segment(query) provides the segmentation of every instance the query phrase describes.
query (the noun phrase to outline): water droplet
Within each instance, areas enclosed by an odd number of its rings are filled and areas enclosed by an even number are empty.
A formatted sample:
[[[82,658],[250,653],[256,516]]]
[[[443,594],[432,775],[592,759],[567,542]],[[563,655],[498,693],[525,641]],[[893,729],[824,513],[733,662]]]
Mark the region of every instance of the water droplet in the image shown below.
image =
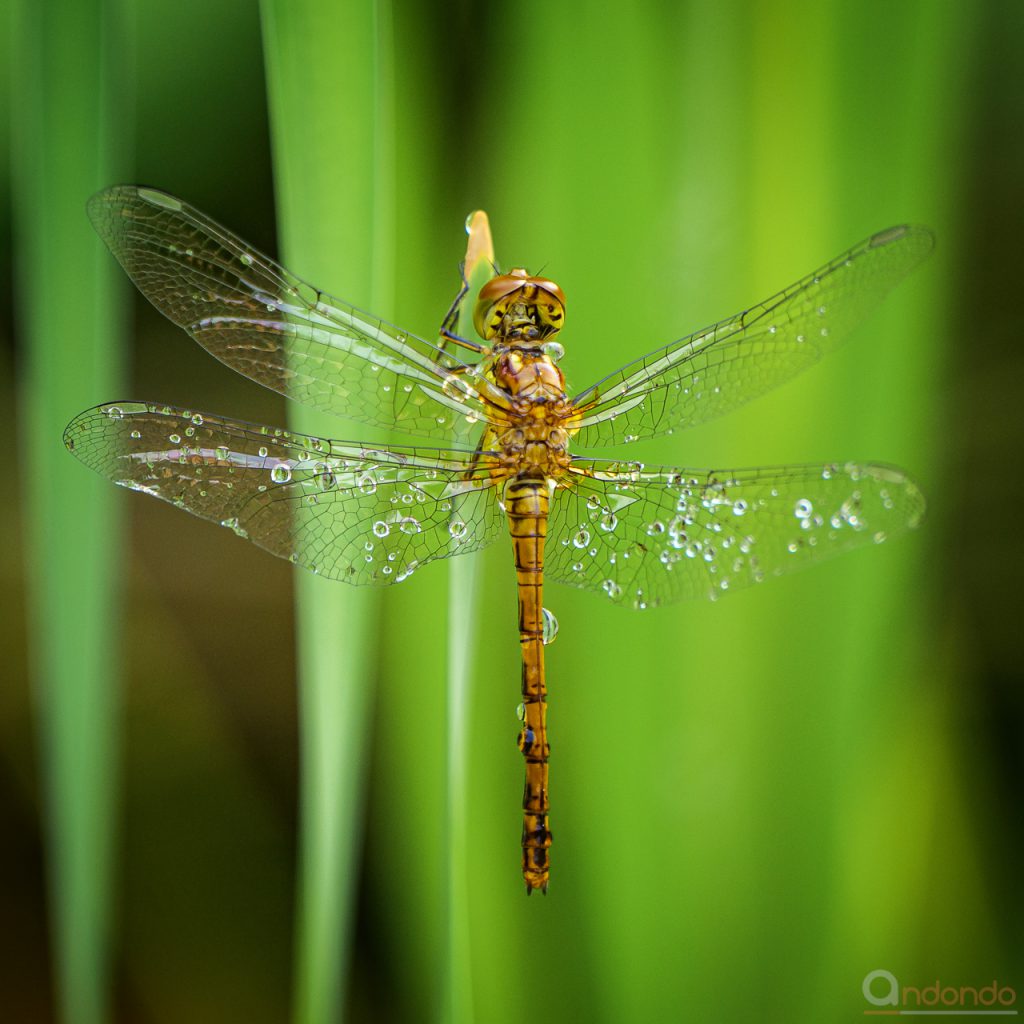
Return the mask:
[[[113,420],[119,420],[123,418],[124,414],[123,410],[117,406],[112,406],[107,409],[108,417]]]
[[[562,344],[554,340],[544,342],[541,346],[541,350],[555,362],[560,361],[564,355],[564,348]]]
[[[368,495],[374,494],[377,489],[377,483],[373,475],[367,472],[362,474],[357,481],[357,485],[361,493]]]
[[[621,587],[613,580],[609,579],[605,579],[601,585],[602,590],[612,599],[615,600],[621,597],[622,591]]]
[[[590,543],[590,533],[586,528],[580,527],[574,536],[572,540],[573,545],[580,550],[584,548]]]
[[[178,445],[181,441],[181,436],[175,433],[169,434],[169,441],[173,444]]]
[[[271,478],[275,483],[282,484],[289,482],[291,479],[291,469],[286,463],[278,463],[271,469]]]
[[[202,415],[198,413],[191,416],[191,421],[194,425],[199,426],[203,424],[204,420]]]
[[[618,520],[614,513],[608,512],[601,516],[599,523],[600,528],[606,532],[610,532],[615,530],[618,524]]]
[[[252,266],[253,262],[253,257],[248,253],[242,253],[240,256],[240,261],[246,266]]]
[[[141,438],[141,432],[137,430],[132,430],[130,433],[131,438],[137,440]]]
[[[583,567],[582,562],[574,562],[571,568],[574,572],[578,572],[582,571]]]
[[[542,641],[544,645],[549,645],[556,639],[559,629],[559,624],[554,614],[548,608],[542,608]]]
[[[460,401],[464,400],[467,396],[467,389],[465,384],[457,375],[450,375],[444,379],[442,386],[442,390],[444,394],[450,398]]]
[[[519,721],[525,721],[526,711],[526,707],[524,703],[519,703],[516,708],[516,715]]]
[[[794,508],[794,514],[798,519],[805,520],[812,514],[813,506],[811,502],[806,498],[802,498],[797,501]]]
[[[238,536],[244,539],[248,539],[248,533],[239,523],[238,519],[235,516],[222,521],[221,525],[230,529]]]
[[[840,518],[856,530],[862,529],[865,525],[859,514],[860,502],[858,496],[845,500],[839,510]]]
[[[382,538],[388,536],[390,532],[390,528],[388,524],[382,521],[376,521],[373,525],[372,529],[375,536]]]
[[[749,506],[747,502],[743,499],[738,499],[733,503],[732,510],[735,516],[739,516],[744,515]]]
[[[461,520],[454,520],[449,523],[448,529],[450,534],[453,539],[459,540],[465,536],[467,531],[466,525]]]
[[[225,446],[219,446],[215,451],[216,458],[222,461],[226,461],[229,459],[230,453],[229,449]]]
[[[659,520],[655,520],[647,525],[646,531],[649,536],[658,536],[665,532],[665,524]]]

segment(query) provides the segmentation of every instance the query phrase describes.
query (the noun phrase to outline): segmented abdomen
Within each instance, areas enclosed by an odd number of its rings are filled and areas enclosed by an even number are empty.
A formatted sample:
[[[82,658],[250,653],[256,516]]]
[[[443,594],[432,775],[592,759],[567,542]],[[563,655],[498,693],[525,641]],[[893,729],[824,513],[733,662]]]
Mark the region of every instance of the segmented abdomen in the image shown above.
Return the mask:
[[[543,557],[549,507],[548,482],[543,478],[515,478],[506,485],[505,502],[513,544],[518,587],[519,628],[522,659],[522,687],[523,723],[518,742],[526,762],[526,777],[523,802],[522,866],[528,894],[535,889],[547,892],[551,835],[548,826],[548,764],[549,748],[546,732],[546,692],[543,639],[542,593],[543,589]]]

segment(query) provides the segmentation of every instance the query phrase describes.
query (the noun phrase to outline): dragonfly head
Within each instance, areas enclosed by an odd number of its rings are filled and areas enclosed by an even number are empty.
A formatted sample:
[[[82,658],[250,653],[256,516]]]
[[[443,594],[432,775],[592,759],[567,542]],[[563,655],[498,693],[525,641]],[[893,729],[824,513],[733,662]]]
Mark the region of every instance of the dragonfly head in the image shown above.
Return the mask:
[[[507,273],[494,277],[481,288],[474,311],[474,324],[481,337],[487,340],[497,337],[507,340],[539,344],[555,335],[563,327],[565,312],[565,297],[558,285],[544,278],[532,276],[523,268],[514,268]]]

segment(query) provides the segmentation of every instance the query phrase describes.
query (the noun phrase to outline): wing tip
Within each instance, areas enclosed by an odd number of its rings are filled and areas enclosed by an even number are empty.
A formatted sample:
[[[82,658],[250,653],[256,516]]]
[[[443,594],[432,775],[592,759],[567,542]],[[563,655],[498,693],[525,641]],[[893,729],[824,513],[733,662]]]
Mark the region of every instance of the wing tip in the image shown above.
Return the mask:
[[[860,468],[866,471],[876,480],[890,484],[899,489],[900,501],[904,514],[905,529],[918,529],[926,518],[927,508],[927,500],[922,489],[916,480],[902,468],[887,463],[869,463]]]
[[[86,212],[96,231],[105,241],[114,236],[115,232],[111,230],[111,224],[128,215],[126,210],[111,210],[115,203],[133,201],[142,202],[159,210],[182,212],[185,204],[180,199],[159,189],[131,184],[118,184],[103,188],[91,195],[86,202]]]

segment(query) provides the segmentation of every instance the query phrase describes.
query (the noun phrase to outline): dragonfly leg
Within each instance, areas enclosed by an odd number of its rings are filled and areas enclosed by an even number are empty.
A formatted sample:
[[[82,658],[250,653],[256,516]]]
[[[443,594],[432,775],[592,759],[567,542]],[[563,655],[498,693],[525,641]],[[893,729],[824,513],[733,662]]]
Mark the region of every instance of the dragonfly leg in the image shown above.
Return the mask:
[[[468,349],[473,352],[479,354],[485,354],[491,352],[489,347],[462,337],[454,333],[443,325],[439,332],[441,340],[439,347],[444,352],[449,341],[455,344]]]
[[[462,304],[469,290],[469,285],[465,275],[465,260],[459,266],[461,286],[443,319],[439,333],[442,339],[446,339],[454,330],[458,322]],[[444,343],[442,340],[442,348]]]
[[[460,336],[456,332],[462,305],[469,290],[469,284],[465,275],[465,260],[460,265],[461,286],[443,319],[439,332],[440,342],[439,346],[442,351],[446,351],[448,341],[477,353],[483,353],[488,351],[487,347]]]

